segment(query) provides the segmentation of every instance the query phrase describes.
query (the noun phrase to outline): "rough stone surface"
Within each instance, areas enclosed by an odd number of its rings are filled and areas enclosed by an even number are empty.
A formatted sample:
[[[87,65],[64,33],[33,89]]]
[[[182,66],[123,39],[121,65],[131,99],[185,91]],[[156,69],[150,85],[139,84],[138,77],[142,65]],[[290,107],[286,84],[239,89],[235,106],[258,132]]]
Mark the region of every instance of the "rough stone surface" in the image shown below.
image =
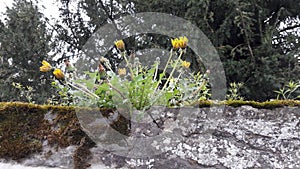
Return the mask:
[[[83,114],[83,117],[90,117],[85,119],[78,116],[79,120],[75,121],[73,126],[78,126],[80,121],[82,129],[87,135],[82,134],[82,139],[77,141],[78,144],[70,145],[64,149],[53,149],[45,140],[43,146],[43,152],[39,155],[38,153],[23,160],[23,164],[36,166],[40,165],[55,167],[68,168],[78,166],[77,168],[117,168],[158,169],[162,168],[167,169],[219,168],[234,168],[238,169],[249,168],[287,168],[296,169],[300,168],[300,108],[289,107],[277,108],[272,110],[266,109],[258,109],[248,106],[242,106],[237,108],[225,106],[221,107],[195,108],[168,109],[161,107],[153,107],[147,112],[142,113],[137,111],[132,114],[131,132],[129,136],[121,134],[111,127],[109,120],[100,119],[88,114]],[[48,112],[45,117],[49,124],[52,124],[52,119],[56,117],[52,112]],[[85,139],[88,135],[96,145],[92,146],[90,139]],[[56,126],[50,130],[58,130],[60,126]],[[70,162],[65,161],[61,161],[69,158]],[[71,127],[68,131],[72,131]],[[72,137],[72,133],[68,137]]]
[[[279,108],[272,110],[251,108],[250,106],[243,106],[238,108],[228,107],[217,107],[196,109],[194,108],[183,108],[179,110],[161,110],[163,111],[152,110],[152,115],[157,120],[155,124],[148,118],[149,123],[145,124],[136,122],[132,124],[132,128],[133,132],[132,136],[127,138],[128,145],[125,149],[127,154],[118,152],[119,148],[114,147],[116,151],[108,152],[105,154],[100,153],[106,146],[99,146],[91,150],[94,155],[92,164],[104,162],[108,167],[131,168],[163,168],[167,169],[180,168],[235,168],[239,169],[248,168],[300,168],[300,108]],[[141,156],[133,158],[132,154]],[[140,139],[132,139],[132,137],[138,138]]]

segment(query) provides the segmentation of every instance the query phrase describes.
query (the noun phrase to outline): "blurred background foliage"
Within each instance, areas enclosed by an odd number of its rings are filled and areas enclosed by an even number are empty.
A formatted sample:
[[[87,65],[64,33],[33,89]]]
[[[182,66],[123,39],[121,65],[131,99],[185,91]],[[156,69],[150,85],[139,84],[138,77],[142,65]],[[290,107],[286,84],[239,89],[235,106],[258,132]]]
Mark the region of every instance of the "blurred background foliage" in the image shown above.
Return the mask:
[[[51,92],[49,84],[49,78],[44,78],[39,71],[40,62],[48,57],[50,50],[51,31],[47,29],[46,23],[46,19],[43,15],[33,3],[28,1],[20,1],[14,1],[13,7],[6,10],[4,23],[0,22],[0,86],[1,90],[0,97],[0,101],[28,101],[27,96],[23,93],[31,93],[32,97],[31,100],[39,103],[43,102],[46,97],[51,95]],[[13,82],[22,86],[25,88],[16,87]],[[20,91],[21,88],[26,91]]]
[[[94,32],[107,23],[112,23],[119,17],[140,12],[161,12],[184,18],[199,27],[211,41],[218,51],[224,66],[228,85],[232,82],[240,82],[244,84],[243,89],[241,89],[242,97],[248,100],[262,101],[276,98],[275,90],[291,80],[299,80],[300,70],[297,58],[299,54],[300,18],[299,19],[300,4],[299,0],[159,0],[61,0],[57,0],[60,5],[60,17],[58,22],[45,26],[48,21],[31,1],[15,0],[14,6],[6,11],[6,19],[4,23],[0,22],[0,84],[1,89],[0,100],[7,101],[18,99],[17,92],[10,83],[16,82],[33,87],[35,100],[42,103],[51,93],[51,87],[45,81],[49,80],[50,76],[43,77],[38,70],[40,63],[43,59],[50,59],[56,56],[52,63],[61,64],[65,58],[78,58],[84,45]],[[168,48],[167,41],[161,41],[161,35],[149,35],[150,39],[160,46]],[[134,46],[134,40],[128,38],[125,42]],[[137,50],[135,47],[129,50]]]

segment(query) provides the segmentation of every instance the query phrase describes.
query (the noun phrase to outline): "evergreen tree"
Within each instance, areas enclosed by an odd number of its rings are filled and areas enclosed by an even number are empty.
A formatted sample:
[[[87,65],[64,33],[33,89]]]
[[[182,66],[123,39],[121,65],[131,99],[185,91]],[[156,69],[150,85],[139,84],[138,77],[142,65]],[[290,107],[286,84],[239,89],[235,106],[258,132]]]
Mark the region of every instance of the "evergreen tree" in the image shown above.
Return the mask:
[[[31,1],[15,0],[12,8],[7,8],[5,15],[5,22],[1,24],[0,41],[1,45],[0,47],[1,65],[0,70],[1,100],[4,101],[10,101],[14,100],[29,101],[19,94],[21,92],[12,86],[12,82],[19,83],[25,87],[24,90],[27,90],[26,86],[32,87],[32,100],[38,102],[42,102],[46,97],[50,95],[50,84],[46,78],[41,78],[42,74],[38,71],[42,60],[48,58],[48,52],[50,51],[49,44],[51,36],[47,33],[46,20],[42,13],[40,13],[37,6]]]
[[[296,28],[300,28],[299,17],[300,5],[298,1],[292,0],[269,0],[267,1],[255,0],[190,0],[186,1],[178,0],[155,1],[147,0],[133,0],[137,12],[160,12],[169,13],[189,20],[198,26],[209,38],[218,50],[224,65],[228,83],[236,81],[245,83],[244,97],[248,99],[259,100],[265,100],[275,98],[274,90],[278,89],[282,83],[292,80],[299,79],[299,68],[295,54],[299,53],[299,33]]]

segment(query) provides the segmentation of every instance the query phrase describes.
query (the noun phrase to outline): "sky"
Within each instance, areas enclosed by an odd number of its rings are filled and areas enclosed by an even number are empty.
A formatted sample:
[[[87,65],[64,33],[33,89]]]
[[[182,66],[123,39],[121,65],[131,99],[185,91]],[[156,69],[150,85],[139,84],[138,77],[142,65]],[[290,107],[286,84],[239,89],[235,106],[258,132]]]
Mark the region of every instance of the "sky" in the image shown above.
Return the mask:
[[[44,16],[50,19],[50,23],[54,24],[58,22],[59,22],[59,8],[57,0],[38,0],[38,5],[40,12],[44,14]],[[3,13],[5,13],[7,7],[11,8],[14,1],[15,0],[0,0],[0,20],[4,21],[4,17]],[[58,55],[53,58],[55,59],[59,58],[61,54],[56,54]],[[52,51],[48,53],[51,55],[54,52]],[[71,11],[72,9],[72,4],[71,6]],[[35,2],[34,0],[32,1]]]
[[[40,12],[44,13],[45,16],[49,18],[58,18],[59,16],[58,6],[56,0],[38,0],[39,4],[38,7],[39,5]],[[6,10],[6,7],[12,7],[13,0],[0,0],[0,19],[3,20],[3,14]]]

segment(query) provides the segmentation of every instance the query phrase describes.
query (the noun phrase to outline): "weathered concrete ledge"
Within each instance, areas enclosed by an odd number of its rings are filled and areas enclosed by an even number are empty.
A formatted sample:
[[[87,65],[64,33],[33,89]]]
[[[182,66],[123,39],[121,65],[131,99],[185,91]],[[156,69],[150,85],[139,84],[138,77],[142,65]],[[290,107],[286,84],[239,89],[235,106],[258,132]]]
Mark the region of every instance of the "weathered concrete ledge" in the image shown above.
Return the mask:
[[[300,168],[300,109],[296,100],[289,105],[285,100],[278,105],[259,109],[252,106],[235,103],[235,107],[224,105],[217,105],[210,107],[205,106],[201,108],[189,107],[178,109],[169,109],[162,107],[154,107],[149,110],[153,118],[145,114],[142,118],[138,112],[133,113],[131,121],[131,132],[124,131],[127,120],[116,118],[115,113],[119,111],[100,113],[109,120],[104,121],[95,117],[95,111],[79,111],[84,113],[79,116],[73,108],[65,107],[56,107],[14,103],[0,103],[0,158],[5,159],[13,159],[21,162],[27,159],[34,158],[36,154],[45,154],[44,150],[46,146],[57,147],[43,157],[45,162],[56,150],[69,147],[75,147],[68,164],[56,164],[68,168],[84,168],[100,166],[110,168],[218,168]],[[111,119],[122,122],[122,124],[114,124]],[[123,133],[115,132],[117,128],[122,128]]]

